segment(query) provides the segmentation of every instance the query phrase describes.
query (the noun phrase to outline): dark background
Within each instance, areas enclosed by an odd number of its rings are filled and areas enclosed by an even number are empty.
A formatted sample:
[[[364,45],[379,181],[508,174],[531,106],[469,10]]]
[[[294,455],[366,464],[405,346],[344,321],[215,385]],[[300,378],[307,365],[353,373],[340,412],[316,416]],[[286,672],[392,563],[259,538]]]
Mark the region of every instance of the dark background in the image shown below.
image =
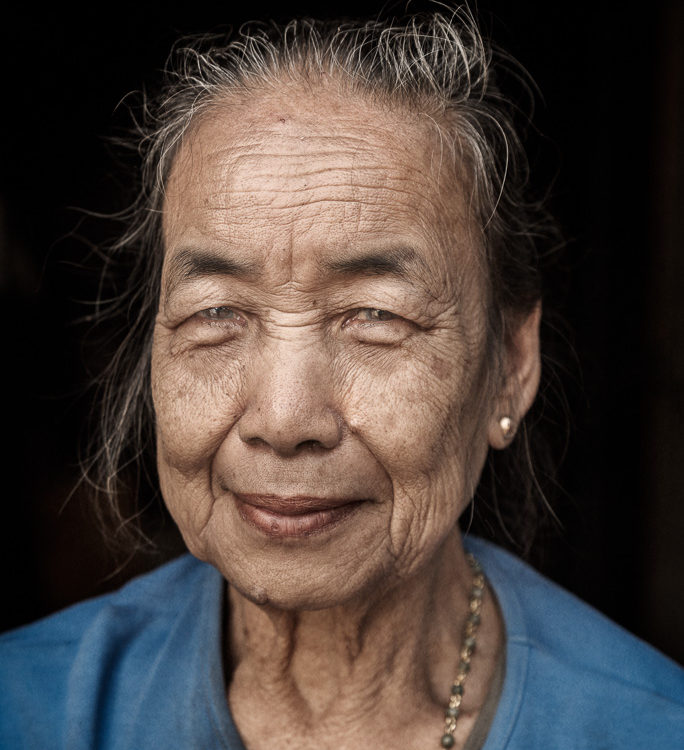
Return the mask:
[[[555,176],[549,202],[569,241],[562,268],[567,285],[554,302],[571,327],[564,383],[570,406],[572,436],[560,478],[564,491],[557,500],[565,530],[554,540],[545,571],[610,616],[677,659],[684,662],[684,448],[684,298],[684,3],[601,3],[577,0],[572,3],[530,2],[481,2],[479,11],[486,30],[527,67],[542,92],[534,122],[546,139],[533,155],[534,178],[539,187]],[[84,217],[83,211],[112,212],[127,205],[126,164],[106,140],[128,125],[125,107],[116,107],[124,95],[144,85],[153,89],[172,42],[181,34],[205,31],[255,17],[373,13],[380,4],[291,2],[285,12],[263,0],[253,0],[247,9],[226,3],[188,3],[181,12],[162,5],[92,6],[90,10],[20,10],[2,27],[0,234],[0,296],[3,348],[4,493],[0,546],[3,556],[1,629],[21,624],[84,597],[104,591],[159,561],[159,557],[112,558],[93,526],[83,489],[71,493],[78,479],[77,452],[91,398],[83,389],[88,379],[83,343],[88,326],[73,322],[90,311],[82,302],[96,296],[91,247],[112,235],[112,223]]]

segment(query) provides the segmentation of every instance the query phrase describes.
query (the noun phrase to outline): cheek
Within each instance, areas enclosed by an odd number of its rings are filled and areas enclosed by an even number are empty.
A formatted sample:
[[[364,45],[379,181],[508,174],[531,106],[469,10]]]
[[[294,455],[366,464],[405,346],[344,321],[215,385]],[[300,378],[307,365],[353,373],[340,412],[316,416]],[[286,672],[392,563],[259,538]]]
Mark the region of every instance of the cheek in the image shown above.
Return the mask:
[[[367,442],[380,461],[389,468],[395,481],[408,482],[431,476],[448,465],[457,469],[469,446],[478,439],[480,417],[485,399],[481,383],[471,367],[480,360],[479,351],[470,357],[462,346],[427,347],[406,357],[400,352],[390,352],[387,357],[379,356],[371,362],[362,363],[356,362],[350,366],[345,390],[343,411],[351,431]]]
[[[162,341],[154,347],[151,374],[153,399],[160,453],[181,472],[191,474],[205,464],[213,446],[217,447],[240,413],[241,369],[239,360],[213,350],[193,351],[173,355]]]
[[[240,367],[238,361],[224,356],[217,362],[217,353],[209,350],[173,354],[166,338],[162,335],[155,339],[151,371],[152,393],[156,419],[157,461],[161,489],[165,502],[192,550],[192,539],[205,524],[211,513],[213,498],[211,490],[211,461],[216,452],[240,414]]]
[[[346,414],[350,429],[368,448],[385,470],[392,483],[392,504],[387,527],[387,540],[393,559],[409,570],[421,565],[443,541],[472,497],[487,451],[487,437],[480,418],[485,399],[478,376],[472,377],[469,359],[461,352],[450,356],[430,353],[393,367],[376,363],[374,367],[358,368],[346,395],[349,404]]]

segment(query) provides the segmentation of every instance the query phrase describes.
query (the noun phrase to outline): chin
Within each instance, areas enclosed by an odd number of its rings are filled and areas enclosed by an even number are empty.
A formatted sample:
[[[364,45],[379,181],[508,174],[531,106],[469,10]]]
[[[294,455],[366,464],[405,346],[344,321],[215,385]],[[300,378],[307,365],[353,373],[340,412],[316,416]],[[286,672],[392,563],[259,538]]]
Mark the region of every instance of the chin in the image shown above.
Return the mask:
[[[200,556],[219,570],[232,588],[255,605],[287,611],[313,611],[336,607],[367,598],[372,591],[374,595],[383,588],[389,561],[384,561],[381,556],[374,556],[369,546],[358,547],[353,566],[347,565],[336,545],[330,545],[330,549],[296,550],[289,545],[275,549],[268,545],[247,555],[235,555],[233,550],[228,554],[225,548]]]

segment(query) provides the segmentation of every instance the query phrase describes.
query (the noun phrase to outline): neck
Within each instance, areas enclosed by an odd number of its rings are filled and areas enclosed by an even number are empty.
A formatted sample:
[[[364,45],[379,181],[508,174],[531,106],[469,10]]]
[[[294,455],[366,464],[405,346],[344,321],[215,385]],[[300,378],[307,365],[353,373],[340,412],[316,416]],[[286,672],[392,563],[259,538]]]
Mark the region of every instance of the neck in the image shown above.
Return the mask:
[[[297,740],[297,746],[328,746],[336,729],[342,734],[333,744],[337,748],[388,745],[386,734],[391,733],[396,743],[396,727],[408,727],[421,739],[424,732],[439,740],[444,711],[459,660],[462,632],[468,609],[472,574],[456,533],[442,547],[428,566],[390,589],[325,610],[293,612],[257,605],[230,588],[230,626],[227,633],[233,671],[228,700],[239,728],[249,747],[272,746],[274,725]],[[484,597],[482,624],[463,702],[464,719],[459,720],[465,731],[472,723],[486,695],[501,640],[501,621],[491,595]]]

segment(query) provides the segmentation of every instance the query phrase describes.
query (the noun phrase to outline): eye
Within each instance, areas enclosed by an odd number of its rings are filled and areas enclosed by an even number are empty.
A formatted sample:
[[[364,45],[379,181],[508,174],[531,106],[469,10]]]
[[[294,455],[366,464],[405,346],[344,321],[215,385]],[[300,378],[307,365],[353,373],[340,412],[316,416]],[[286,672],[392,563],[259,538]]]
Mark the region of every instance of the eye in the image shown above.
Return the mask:
[[[190,318],[186,320],[183,329],[189,343],[194,346],[203,347],[221,346],[242,339],[248,328],[248,320],[242,312],[229,306],[214,306],[195,312]]]
[[[351,313],[344,322],[343,326],[357,341],[368,344],[391,345],[399,344],[414,332],[414,326],[404,318],[387,310],[376,308],[359,308]]]
[[[364,308],[357,311],[354,317],[359,320],[373,322],[380,322],[392,320],[399,317],[387,310],[367,308]]]
[[[242,316],[230,307],[220,306],[208,308],[197,313],[197,316],[212,321],[222,321],[227,320],[244,323]]]

